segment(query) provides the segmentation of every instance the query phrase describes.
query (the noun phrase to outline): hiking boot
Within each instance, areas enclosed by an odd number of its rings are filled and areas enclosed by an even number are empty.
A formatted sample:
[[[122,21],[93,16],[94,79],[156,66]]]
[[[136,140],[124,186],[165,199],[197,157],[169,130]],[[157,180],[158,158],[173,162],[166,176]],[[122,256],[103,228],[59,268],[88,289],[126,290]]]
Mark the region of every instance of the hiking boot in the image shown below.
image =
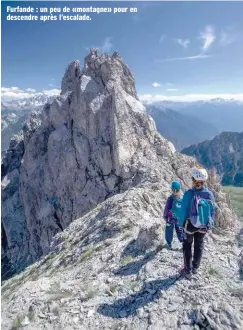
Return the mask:
[[[188,272],[186,271],[184,265],[180,270],[180,274],[189,280],[193,277],[192,276],[191,272]]]
[[[198,272],[198,268],[193,268],[192,271],[193,274],[197,274]]]
[[[161,244],[157,246],[156,251],[157,253],[162,250],[163,250],[164,246]]]
[[[186,271],[185,272],[185,267],[183,266],[179,271],[180,274],[183,275],[184,275]]]
[[[184,276],[185,276],[186,279],[191,280],[192,278],[192,274],[190,273],[185,272]]]
[[[168,250],[172,250],[172,246],[167,244],[167,246],[166,246]]]
[[[183,264],[180,269],[180,271],[184,271],[185,270],[185,266]]]

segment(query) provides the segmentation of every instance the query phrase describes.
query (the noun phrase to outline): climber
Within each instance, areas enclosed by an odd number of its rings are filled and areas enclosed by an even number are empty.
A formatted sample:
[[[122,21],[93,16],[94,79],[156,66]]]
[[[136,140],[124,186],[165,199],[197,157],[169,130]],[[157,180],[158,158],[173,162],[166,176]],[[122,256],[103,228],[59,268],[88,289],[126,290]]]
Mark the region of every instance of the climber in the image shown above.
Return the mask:
[[[193,187],[185,192],[182,202],[178,225],[180,229],[184,232],[183,248],[184,266],[181,272],[188,279],[192,279],[192,274],[196,274],[201,262],[204,242],[203,241],[206,233],[213,227],[215,218],[215,199],[213,193],[205,186],[208,179],[208,172],[200,165],[198,165],[192,169],[192,183]],[[194,240],[194,247],[193,262],[192,259],[192,244]]]
[[[182,190],[181,189],[181,183],[178,181],[173,181],[171,185],[172,193],[167,200],[164,211],[163,216],[166,222],[165,233],[165,238],[167,243],[168,249],[172,250],[172,245],[174,228],[175,228],[178,239],[181,243],[183,240],[183,233],[181,229],[179,229],[178,224],[178,219],[182,200],[183,194]]]

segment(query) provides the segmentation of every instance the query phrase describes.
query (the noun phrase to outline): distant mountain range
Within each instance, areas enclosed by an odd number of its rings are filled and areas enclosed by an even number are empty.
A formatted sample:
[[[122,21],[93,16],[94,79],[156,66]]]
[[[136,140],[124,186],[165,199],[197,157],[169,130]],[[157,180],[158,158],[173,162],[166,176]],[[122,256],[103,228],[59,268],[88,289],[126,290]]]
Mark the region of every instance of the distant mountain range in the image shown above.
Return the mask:
[[[182,150],[181,152],[187,155],[196,157],[197,160],[206,167],[209,168],[215,167],[217,171],[221,176],[221,183],[224,185],[232,185],[239,186],[243,187],[243,132],[240,133],[236,132],[224,132],[211,140],[205,141],[197,145],[193,145],[189,147]]]
[[[192,144],[198,143],[207,139],[212,138],[219,132],[215,126],[200,119],[195,116],[191,115],[187,115],[168,108],[157,107],[156,105],[147,105],[146,107],[149,115],[155,120],[157,129],[160,133],[163,136],[172,142],[175,146],[177,150],[181,150],[184,147],[189,146]]]
[[[214,126],[218,133],[225,131],[240,132],[243,130],[243,102],[231,99],[232,100],[227,100],[219,98],[215,98],[208,101],[182,102],[178,102],[166,101],[158,102],[151,104],[158,109],[172,109],[184,115],[189,115],[208,123]],[[201,123],[196,120],[193,126],[198,128]],[[152,105],[147,103],[146,105],[148,106]]]
[[[47,102],[53,100],[56,95],[48,95],[44,93],[35,93],[34,96],[26,98],[11,100],[13,101],[7,101],[3,100],[1,104],[2,110],[28,110],[26,111],[33,109],[33,110],[39,107],[41,107]]]

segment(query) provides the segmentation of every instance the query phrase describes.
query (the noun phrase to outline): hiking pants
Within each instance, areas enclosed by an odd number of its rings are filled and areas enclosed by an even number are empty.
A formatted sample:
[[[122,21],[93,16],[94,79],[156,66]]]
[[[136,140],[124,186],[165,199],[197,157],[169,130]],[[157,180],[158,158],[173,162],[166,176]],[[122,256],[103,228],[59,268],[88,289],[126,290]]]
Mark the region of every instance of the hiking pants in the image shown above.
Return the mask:
[[[173,224],[167,223],[166,222],[165,235],[166,241],[169,247],[171,247],[173,239],[174,229],[176,230],[177,237],[180,242],[184,241],[183,240],[183,233],[179,228],[177,224],[171,223]]]
[[[184,265],[186,273],[190,273],[192,269],[193,268],[197,269],[200,265],[202,257],[204,244],[204,237],[206,233],[195,232],[195,233],[190,234],[186,233],[184,234],[183,249]],[[192,224],[188,224],[188,229],[193,232],[193,228],[195,231],[196,229]],[[193,261],[192,258],[192,244],[194,240],[194,248]]]

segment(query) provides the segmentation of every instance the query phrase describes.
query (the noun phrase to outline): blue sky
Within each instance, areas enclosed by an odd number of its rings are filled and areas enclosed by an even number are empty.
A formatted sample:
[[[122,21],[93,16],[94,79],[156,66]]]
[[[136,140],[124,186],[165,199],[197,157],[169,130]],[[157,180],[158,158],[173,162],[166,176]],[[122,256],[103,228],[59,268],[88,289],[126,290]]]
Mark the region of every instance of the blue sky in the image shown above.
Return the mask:
[[[155,95],[220,94],[236,94],[243,93],[243,23],[242,18],[243,2],[92,2],[68,2],[64,1],[16,2],[2,2],[2,86],[5,93],[15,87],[28,94],[27,89],[33,89],[37,91],[60,88],[61,79],[67,66],[72,60],[79,59],[82,67],[84,58],[88,53],[88,49],[92,46],[98,47],[103,51],[111,53],[116,49],[135,75],[137,91],[141,95]],[[120,13],[92,14],[92,21],[50,21],[46,22],[34,21],[6,21],[6,6],[15,7],[19,5],[38,7],[90,7],[138,7],[138,13]]]

